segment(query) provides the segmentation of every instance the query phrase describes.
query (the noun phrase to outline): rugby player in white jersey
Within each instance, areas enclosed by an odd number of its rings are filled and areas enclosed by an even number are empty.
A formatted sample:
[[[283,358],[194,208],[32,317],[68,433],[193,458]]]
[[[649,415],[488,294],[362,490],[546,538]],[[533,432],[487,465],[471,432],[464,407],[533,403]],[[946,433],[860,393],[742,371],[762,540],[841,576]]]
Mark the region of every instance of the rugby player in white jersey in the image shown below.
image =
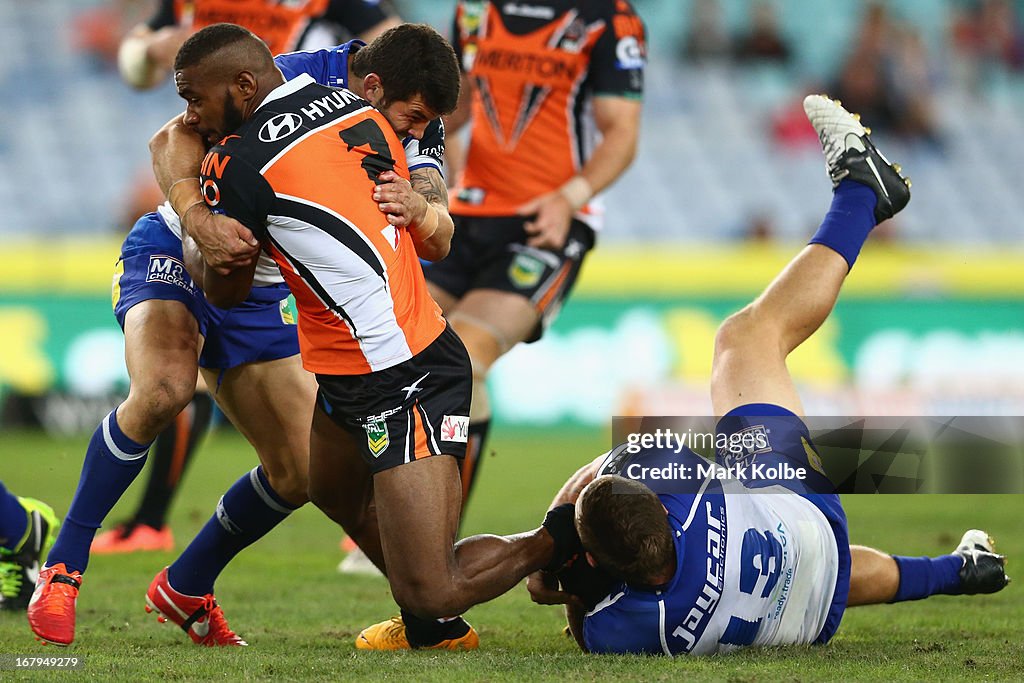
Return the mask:
[[[712,654],[744,647],[826,643],[835,634],[846,606],[915,600],[938,594],[994,593],[1006,586],[1005,559],[993,553],[992,542],[983,531],[969,530],[954,553],[935,558],[895,556],[849,543],[845,514],[823,471],[803,416],[802,404],[786,367],[785,357],[819,328],[834,306],[841,287],[871,229],[903,208],[909,200],[909,182],[874,147],[864,127],[836,101],[815,94],[805,99],[805,109],[820,138],[835,191],[831,209],[809,245],[775,278],[759,298],[723,323],[716,338],[711,390],[720,445],[717,471],[694,451],[619,447],[579,470],[561,489],[552,507],[575,503],[576,525],[585,552],[574,567],[561,571],[563,593],[554,574],[536,572],[527,583],[535,602],[568,602],[569,627],[582,650],[599,653]],[[743,435],[764,440],[743,445]]]

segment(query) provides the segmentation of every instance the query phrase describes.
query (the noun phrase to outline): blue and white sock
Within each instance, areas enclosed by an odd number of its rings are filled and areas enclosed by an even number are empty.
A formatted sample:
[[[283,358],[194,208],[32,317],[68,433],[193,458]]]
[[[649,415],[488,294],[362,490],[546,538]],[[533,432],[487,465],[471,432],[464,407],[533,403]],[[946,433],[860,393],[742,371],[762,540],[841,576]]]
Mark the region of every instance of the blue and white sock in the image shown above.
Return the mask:
[[[143,468],[150,443],[140,444],[127,437],[117,424],[116,409],[106,416],[94,433],[88,447],[77,490],[61,527],[56,541],[47,558],[47,566],[64,562],[69,571],[84,572],[88,564],[90,547],[96,532],[106,517]]]
[[[818,230],[809,243],[827,246],[843,256],[851,270],[871,231],[876,225],[874,213],[877,202],[877,197],[871,188],[855,181],[847,179],[841,182],[834,192],[830,208]]]
[[[216,511],[181,555],[168,569],[168,581],[175,590],[186,595],[200,596],[213,592],[215,581],[226,566],[240,551],[259,540],[297,508],[280,497],[272,488],[261,467],[257,467],[239,479],[220,499]]]
[[[945,555],[937,558],[893,556],[899,569],[900,575],[899,586],[896,594],[890,602],[898,602],[923,599],[936,594],[956,595],[961,593],[961,582],[959,573],[964,563],[963,557],[956,555]]]
[[[18,547],[26,533],[28,524],[28,514],[16,496],[9,492],[1,481],[0,484],[0,546],[9,550],[13,550]]]

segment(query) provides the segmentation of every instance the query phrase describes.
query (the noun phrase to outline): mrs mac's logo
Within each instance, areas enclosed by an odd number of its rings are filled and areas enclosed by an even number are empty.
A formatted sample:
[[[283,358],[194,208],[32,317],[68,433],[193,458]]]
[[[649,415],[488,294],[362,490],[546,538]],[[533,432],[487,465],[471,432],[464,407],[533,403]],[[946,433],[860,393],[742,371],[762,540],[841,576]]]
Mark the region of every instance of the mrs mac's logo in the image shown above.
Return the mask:
[[[468,442],[469,416],[461,416],[445,415],[441,424],[441,437],[442,441],[464,443]]]
[[[146,282],[159,282],[180,287],[191,293],[194,291],[194,285],[185,268],[183,263],[175,258],[164,255],[152,255],[150,258]]]

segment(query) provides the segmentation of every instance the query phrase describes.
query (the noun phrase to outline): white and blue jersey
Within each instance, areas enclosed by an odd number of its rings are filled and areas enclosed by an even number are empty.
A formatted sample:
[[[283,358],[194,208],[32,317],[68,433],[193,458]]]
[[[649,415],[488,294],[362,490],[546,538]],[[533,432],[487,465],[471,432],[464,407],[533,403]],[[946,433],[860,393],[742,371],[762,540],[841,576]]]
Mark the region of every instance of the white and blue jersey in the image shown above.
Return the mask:
[[[659,591],[622,584],[584,616],[584,641],[588,651],[600,653],[690,654],[701,655],[732,651],[740,647],[827,643],[838,627],[848,595],[850,559],[845,517],[835,494],[814,493],[785,481],[760,482],[755,493],[745,480],[706,478],[688,492],[679,492],[671,482],[639,480],[657,493],[666,509],[675,544],[677,566],[672,580]],[[811,470],[808,431],[798,417],[773,405],[744,406],[723,418],[718,430],[733,433],[746,429],[760,429],[770,420],[771,450],[757,454],[772,463],[783,458]],[[627,456],[617,449],[604,463],[599,474],[626,474],[630,464],[660,469],[672,464],[695,468],[708,462],[688,449],[681,453],[651,450]]]

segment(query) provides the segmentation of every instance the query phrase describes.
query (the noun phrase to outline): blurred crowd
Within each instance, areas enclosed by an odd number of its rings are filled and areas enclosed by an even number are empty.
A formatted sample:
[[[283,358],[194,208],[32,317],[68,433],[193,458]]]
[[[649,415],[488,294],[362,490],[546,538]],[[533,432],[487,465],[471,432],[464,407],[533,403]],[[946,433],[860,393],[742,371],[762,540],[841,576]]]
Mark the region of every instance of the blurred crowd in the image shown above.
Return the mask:
[[[652,66],[662,70],[736,69],[756,73],[771,71],[785,86],[783,95],[772,104],[770,135],[783,148],[811,149],[817,141],[799,105],[804,92],[825,91],[842,100],[849,109],[859,112],[875,131],[941,155],[951,139],[942,107],[944,95],[954,90],[982,100],[995,91],[1022,92],[1024,61],[1023,2],[1012,0],[964,0],[904,2],[872,0],[830,0],[826,7],[813,4],[821,0],[632,0],[649,25]],[[93,0],[90,7],[80,10],[72,21],[75,47],[98,72],[116,72],[118,42],[134,26],[151,14],[155,0]],[[453,0],[381,0],[390,3],[403,18],[433,22],[442,32],[448,32]],[[132,194],[136,201],[121,210],[123,225],[130,225],[135,215],[152,207],[161,198],[149,178],[148,168],[141,168]],[[776,232],[771,215],[758,216],[737,231],[754,239],[771,239]],[[834,30],[808,33],[809,10],[840,25],[841,35]],[[922,23],[922,12],[931,7],[942,8],[942,14]],[[659,109],[650,107],[647,115],[658,116]],[[825,49],[830,60],[816,59]]]
[[[864,2],[858,23],[852,26],[846,51],[838,69],[827,82],[816,84],[836,95],[878,129],[909,139],[938,142],[940,137],[933,102],[936,87],[945,79],[981,94],[989,81],[1018,73],[1024,68],[1024,42],[1019,5],[1007,0],[969,0],[947,3],[946,34],[942,45],[929,45],[920,29],[900,15],[900,3]],[[750,1],[746,23],[738,31],[729,31],[721,0],[694,0],[677,54],[682,61],[696,65],[722,63],[742,65],[767,64],[789,67],[797,50],[779,18],[778,4],[769,0]]]

